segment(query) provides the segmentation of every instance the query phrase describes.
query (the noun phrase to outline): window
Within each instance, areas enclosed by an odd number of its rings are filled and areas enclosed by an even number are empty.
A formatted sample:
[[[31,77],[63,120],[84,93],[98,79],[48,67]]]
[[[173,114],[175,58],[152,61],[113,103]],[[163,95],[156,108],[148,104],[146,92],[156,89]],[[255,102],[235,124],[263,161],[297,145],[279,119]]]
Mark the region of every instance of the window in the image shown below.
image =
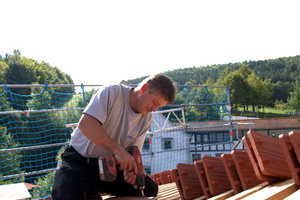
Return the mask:
[[[151,174],[151,167],[149,166],[145,166],[143,167],[145,172],[149,175]]]
[[[204,144],[209,143],[209,136],[206,132],[206,134],[203,134],[203,142]]]
[[[143,145],[143,150],[145,151],[149,151],[150,149],[150,145],[151,141],[150,143],[151,140],[148,138],[146,138]]]
[[[164,150],[168,150],[173,149],[173,138],[163,138],[162,141],[162,149]]]
[[[193,162],[199,160],[201,160],[201,154],[192,154],[192,156]]]

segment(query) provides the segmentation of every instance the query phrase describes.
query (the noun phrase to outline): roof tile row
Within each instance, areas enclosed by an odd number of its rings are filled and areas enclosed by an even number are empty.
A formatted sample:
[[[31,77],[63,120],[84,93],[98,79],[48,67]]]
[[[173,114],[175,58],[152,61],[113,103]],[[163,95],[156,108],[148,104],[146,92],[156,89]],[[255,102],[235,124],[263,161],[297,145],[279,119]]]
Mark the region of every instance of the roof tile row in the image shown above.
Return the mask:
[[[232,195],[236,195],[244,191],[259,185],[267,183],[268,185],[280,183],[282,181],[293,178],[297,187],[300,188],[300,132],[291,132],[287,135],[282,134],[278,139],[253,131],[249,131],[247,136],[242,139],[246,149],[245,151],[233,151],[229,154],[224,154],[220,157],[203,156],[201,160],[197,160],[192,164],[178,163],[177,168],[163,173],[159,173],[159,178],[152,176],[156,182],[160,181],[165,183],[175,182],[181,198],[187,200],[194,199],[202,196],[207,199],[228,191],[233,190]]]

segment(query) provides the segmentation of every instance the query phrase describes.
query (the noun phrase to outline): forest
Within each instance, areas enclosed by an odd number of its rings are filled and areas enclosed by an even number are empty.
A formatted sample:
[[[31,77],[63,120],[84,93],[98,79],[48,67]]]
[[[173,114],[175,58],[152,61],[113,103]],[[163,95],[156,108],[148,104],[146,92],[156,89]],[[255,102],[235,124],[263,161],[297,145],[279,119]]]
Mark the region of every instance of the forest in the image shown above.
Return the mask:
[[[239,63],[233,63],[223,64],[177,69],[164,72],[163,73],[171,77],[178,85],[210,85],[229,86],[231,93],[231,103],[234,108],[238,107],[242,107],[246,110],[250,109],[255,110],[255,106],[269,107],[273,107],[277,104],[285,104],[299,113],[300,105],[300,55],[297,56],[285,57],[274,59],[251,61],[246,61]],[[139,78],[126,81],[127,83],[132,84],[138,83],[146,77]]]
[[[22,56],[20,50],[14,50],[12,55],[7,53],[5,56],[0,55],[0,84],[46,84],[44,83],[51,84],[73,84],[73,81],[70,75],[64,73],[57,67],[52,67],[49,63],[43,62],[38,62],[33,59]],[[12,88],[13,92],[23,95],[27,95],[31,94],[32,88]],[[53,88],[54,91],[63,93],[74,92],[74,88],[68,87],[62,87],[60,88]]]
[[[285,57],[274,59],[251,61],[246,61],[239,63],[218,64],[209,66],[204,66],[178,69],[162,72],[161,73],[168,75],[179,85],[208,85],[229,86],[231,94],[231,103],[234,108],[241,107],[245,110],[255,110],[255,107],[275,107],[276,104],[286,104],[292,109],[298,112],[300,108],[300,89],[299,85],[300,79],[300,55]],[[12,55],[7,53],[5,56],[0,55],[0,83],[15,84],[74,84],[71,76],[62,72],[58,67],[53,67],[49,64],[45,62],[40,63],[30,58],[22,57],[20,50],[15,50]],[[13,88],[14,92],[21,94],[27,95],[31,93],[31,88]],[[75,88],[69,87],[63,87],[54,89],[58,92],[73,92]],[[135,79],[124,81],[129,84],[137,84],[146,77],[141,77]]]

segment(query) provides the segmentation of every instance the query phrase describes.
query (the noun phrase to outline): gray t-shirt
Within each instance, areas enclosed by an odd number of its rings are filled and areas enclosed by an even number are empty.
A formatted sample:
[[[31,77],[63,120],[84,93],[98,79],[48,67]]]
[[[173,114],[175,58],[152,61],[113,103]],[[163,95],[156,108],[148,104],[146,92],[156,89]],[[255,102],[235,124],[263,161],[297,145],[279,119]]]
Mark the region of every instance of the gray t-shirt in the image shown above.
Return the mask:
[[[124,85],[116,84],[111,84],[113,85],[104,86],[98,89],[92,97],[89,103],[83,112],[92,116],[102,123],[102,125],[106,133],[114,140],[124,148],[133,145],[138,146],[141,152],[146,134],[152,122],[152,114],[148,113],[144,115],[136,113],[131,109],[129,101],[129,95],[132,88]],[[71,135],[71,145],[83,156],[90,158],[97,158],[103,156],[112,156],[112,154],[86,138],[79,128],[77,127]]]

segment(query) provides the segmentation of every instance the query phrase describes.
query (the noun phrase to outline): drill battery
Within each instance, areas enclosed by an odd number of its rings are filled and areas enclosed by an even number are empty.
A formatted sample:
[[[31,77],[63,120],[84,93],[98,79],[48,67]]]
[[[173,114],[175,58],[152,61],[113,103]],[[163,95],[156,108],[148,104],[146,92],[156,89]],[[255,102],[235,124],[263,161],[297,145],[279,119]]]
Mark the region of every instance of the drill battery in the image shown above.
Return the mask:
[[[117,168],[117,163],[118,163],[114,157],[100,157],[98,160],[99,167],[100,177],[101,180],[111,182],[111,181],[115,181],[117,176],[117,171],[116,166]]]

